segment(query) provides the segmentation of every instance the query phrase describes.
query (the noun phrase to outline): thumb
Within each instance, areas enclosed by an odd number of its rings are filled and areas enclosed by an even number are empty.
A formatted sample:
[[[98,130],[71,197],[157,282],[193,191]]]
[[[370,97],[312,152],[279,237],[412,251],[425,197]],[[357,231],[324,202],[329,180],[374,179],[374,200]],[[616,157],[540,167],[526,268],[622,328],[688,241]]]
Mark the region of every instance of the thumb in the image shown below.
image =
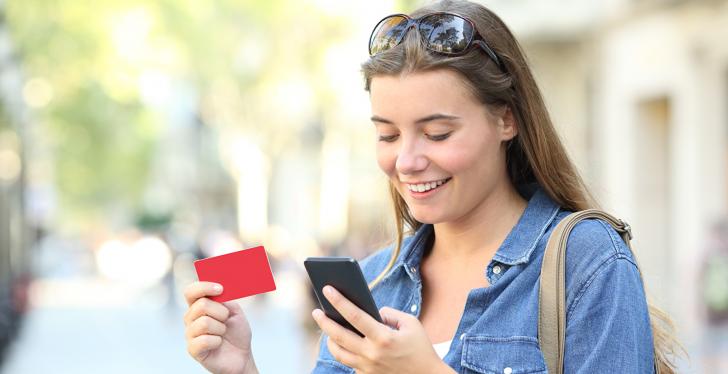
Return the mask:
[[[389,307],[384,307],[379,310],[383,323],[397,330],[407,326],[413,317],[409,314]]]

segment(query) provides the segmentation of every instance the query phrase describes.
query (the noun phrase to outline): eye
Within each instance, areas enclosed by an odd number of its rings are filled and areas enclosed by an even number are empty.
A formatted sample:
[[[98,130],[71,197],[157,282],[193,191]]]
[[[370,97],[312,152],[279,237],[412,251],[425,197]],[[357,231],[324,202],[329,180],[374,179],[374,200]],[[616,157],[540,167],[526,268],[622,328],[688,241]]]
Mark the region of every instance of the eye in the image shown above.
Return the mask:
[[[395,141],[398,136],[399,135],[391,135],[387,136],[379,136],[379,141],[390,142],[391,142]]]
[[[437,135],[428,135],[429,138],[434,141],[442,141],[448,138],[451,134],[451,132],[448,132],[448,133]]]

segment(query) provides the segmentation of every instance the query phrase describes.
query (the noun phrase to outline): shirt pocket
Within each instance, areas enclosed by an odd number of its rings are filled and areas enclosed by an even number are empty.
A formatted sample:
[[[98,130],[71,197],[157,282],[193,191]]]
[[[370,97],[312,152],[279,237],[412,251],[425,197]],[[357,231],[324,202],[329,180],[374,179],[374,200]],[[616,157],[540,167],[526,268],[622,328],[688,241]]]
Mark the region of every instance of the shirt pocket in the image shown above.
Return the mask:
[[[462,360],[461,364],[466,373],[496,373],[501,374],[546,373],[547,371],[543,355],[539,348],[537,339],[533,337],[521,336],[502,337],[478,335],[464,337]]]

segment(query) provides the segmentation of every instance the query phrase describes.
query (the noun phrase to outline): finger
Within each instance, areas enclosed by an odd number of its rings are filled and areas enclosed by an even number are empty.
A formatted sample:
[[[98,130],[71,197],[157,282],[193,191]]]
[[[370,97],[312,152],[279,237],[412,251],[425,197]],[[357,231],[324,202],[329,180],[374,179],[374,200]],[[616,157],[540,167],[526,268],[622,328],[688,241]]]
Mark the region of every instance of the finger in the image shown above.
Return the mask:
[[[188,352],[192,357],[198,361],[202,361],[206,358],[209,351],[216,349],[222,344],[222,337],[218,336],[210,335],[202,335],[197,337],[190,340],[188,344]]]
[[[208,316],[202,316],[192,322],[186,330],[186,335],[188,339],[192,339],[198,336],[203,335],[214,335],[221,336],[225,334],[226,330],[226,325],[223,323],[212,318]]]
[[[237,301],[228,301],[222,303],[224,306],[228,308],[230,312],[230,316],[240,314],[244,313],[243,312],[242,308],[240,305]]]
[[[404,312],[388,307],[384,307],[380,309],[380,315],[384,324],[394,329],[399,330],[408,323],[413,316]]]
[[[327,317],[324,312],[319,309],[315,309],[312,313],[313,318],[322,330],[330,338],[327,340],[332,340],[349,351],[357,353],[361,352],[364,344],[364,339],[352,331],[340,325],[335,321]]]
[[[327,338],[327,346],[332,355],[336,360],[345,365],[350,367],[355,368],[359,366],[359,357],[338,344],[330,338]]]
[[[230,313],[229,309],[220,303],[211,300],[207,298],[200,298],[189,307],[184,317],[185,325],[188,325],[200,317],[206,315],[224,323],[227,319]]]
[[[355,305],[335,289],[331,286],[327,285],[323,289],[325,296],[334,307],[350,324],[367,337],[374,338],[383,333],[383,326],[368,314]]]
[[[211,282],[194,282],[185,287],[184,294],[188,306],[193,304],[197,299],[208,296],[214,296],[218,295],[222,293],[222,286],[219,284]]]

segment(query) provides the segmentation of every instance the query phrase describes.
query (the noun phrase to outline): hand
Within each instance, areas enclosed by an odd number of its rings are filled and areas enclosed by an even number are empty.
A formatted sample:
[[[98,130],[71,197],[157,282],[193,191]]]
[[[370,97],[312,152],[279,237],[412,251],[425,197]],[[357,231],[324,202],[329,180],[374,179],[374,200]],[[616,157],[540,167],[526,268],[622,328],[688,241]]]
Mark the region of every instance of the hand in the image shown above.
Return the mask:
[[[184,317],[185,331],[188,353],[206,369],[217,374],[238,373],[243,374],[258,372],[252,356],[251,345],[252,333],[248,322],[240,306],[234,302],[218,303],[206,297],[222,294],[222,286],[211,282],[194,282],[185,288],[184,294],[189,307]]]
[[[313,317],[321,329],[328,335],[327,346],[332,355],[340,362],[355,369],[357,373],[413,373],[454,372],[437,355],[422,325],[416,317],[388,307],[379,310],[384,323],[380,323],[352,303],[331,286],[325,286],[323,290],[326,297],[343,317],[365,336],[363,338],[327,317],[323,311],[316,309],[312,312]]]

